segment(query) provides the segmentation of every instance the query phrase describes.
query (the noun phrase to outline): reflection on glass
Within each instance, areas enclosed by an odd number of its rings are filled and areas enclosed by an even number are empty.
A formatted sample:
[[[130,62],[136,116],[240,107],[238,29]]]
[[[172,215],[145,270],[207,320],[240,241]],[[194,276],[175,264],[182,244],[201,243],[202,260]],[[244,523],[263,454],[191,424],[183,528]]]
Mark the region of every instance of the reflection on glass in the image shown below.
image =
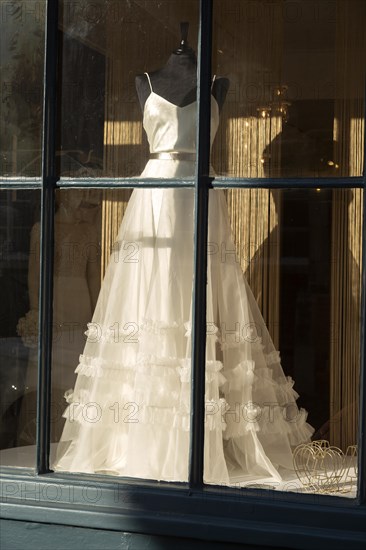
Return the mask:
[[[320,0],[277,0],[273,2],[230,0],[226,2],[214,1],[214,29],[213,72],[230,78],[230,87],[220,126],[220,132],[213,151],[213,164],[217,173],[231,177],[282,177],[361,176],[363,168],[363,132],[365,64],[361,62],[366,56],[366,47],[364,38],[365,3],[354,0],[346,2],[324,2]]]
[[[0,338],[0,379],[1,383],[0,414],[0,465],[34,467],[35,453],[34,447],[26,447],[34,442],[36,419],[35,397],[38,378],[29,376],[30,355],[38,346],[38,303],[33,302],[28,284],[28,269],[37,259],[37,255],[30,242],[30,233],[35,220],[39,217],[39,209],[40,193],[25,191],[3,191],[0,196],[0,289],[1,293]]]
[[[151,164],[142,176],[163,178],[193,176],[192,168],[189,164],[162,162],[162,157],[156,157],[161,153],[175,153],[174,159],[180,161],[176,154],[184,154],[186,161],[193,162],[195,153],[196,71],[196,59],[198,19],[198,2],[193,0],[137,2],[107,0],[87,6],[84,2],[60,2],[60,52],[61,56],[59,100],[61,132],[59,147],[59,174],[64,177],[89,177],[102,176],[121,177],[140,176],[151,153]],[[159,127],[155,124],[158,112]],[[180,26],[188,21],[188,28]]]
[[[100,194],[90,190],[82,191],[73,190],[72,192],[58,192],[56,198],[57,210],[55,214],[54,298],[53,303],[53,314],[52,387],[51,414],[51,441],[59,439],[62,426],[60,419],[64,406],[63,394],[74,382],[74,365],[84,341],[85,324],[91,319],[92,310],[95,305],[100,283],[100,261],[99,244],[94,223],[99,210]],[[39,283],[40,223],[36,221],[31,231],[30,248],[34,252],[29,265],[28,277],[30,308],[29,316],[38,317]],[[33,382],[37,379],[37,350],[34,346],[29,353],[27,379]],[[28,434],[29,444],[37,442],[35,430]],[[34,396],[33,408],[37,407]]]
[[[58,198],[56,248],[54,319],[61,329],[53,348],[53,410],[59,411],[55,420],[53,441],[60,439],[52,468],[63,471],[97,473],[172,481],[188,481],[191,346],[188,328],[191,316],[193,258],[193,213],[194,195],[191,189],[135,189],[132,193],[124,190],[107,191],[91,197],[73,190],[61,192]],[[75,252],[70,260],[67,245],[71,242]],[[66,405],[60,401],[60,393],[65,390]],[[102,205],[100,210],[92,205]]]
[[[41,173],[41,142],[43,87],[43,80],[45,1],[35,2],[6,2],[1,5],[0,37],[1,95],[0,125],[1,129],[0,148],[1,157],[0,164],[0,176],[5,177],[19,176],[30,177],[39,177]]]
[[[205,469],[204,479],[208,483],[343,495],[354,497],[357,489],[357,454],[358,396],[360,356],[360,319],[362,240],[362,190],[288,190],[278,191],[241,189],[228,191],[227,202],[231,226],[218,223],[228,217],[222,190],[213,190],[210,197],[207,333]]]

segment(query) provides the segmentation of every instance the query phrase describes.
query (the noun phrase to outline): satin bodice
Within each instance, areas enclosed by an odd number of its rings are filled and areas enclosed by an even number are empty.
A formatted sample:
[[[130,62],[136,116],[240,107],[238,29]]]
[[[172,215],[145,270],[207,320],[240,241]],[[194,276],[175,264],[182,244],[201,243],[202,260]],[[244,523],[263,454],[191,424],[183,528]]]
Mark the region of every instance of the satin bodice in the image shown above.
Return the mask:
[[[150,148],[150,153],[169,152],[179,152],[196,153],[196,123],[197,103],[196,101],[182,107],[177,106],[156,93],[152,91],[145,102],[143,120],[143,125],[146,132]],[[215,98],[211,95],[211,146],[218,128],[219,122],[219,109]]]

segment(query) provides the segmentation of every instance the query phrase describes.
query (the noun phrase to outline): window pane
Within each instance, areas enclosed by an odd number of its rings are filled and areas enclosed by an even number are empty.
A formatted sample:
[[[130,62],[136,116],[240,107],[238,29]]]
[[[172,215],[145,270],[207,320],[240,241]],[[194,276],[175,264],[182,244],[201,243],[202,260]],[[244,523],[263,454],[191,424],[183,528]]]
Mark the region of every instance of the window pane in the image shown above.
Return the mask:
[[[37,357],[38,333],[38,287],[39,265],[39,234],[40,192],[14,191],[1,191],[0,198],[0,298],[1,304],[0,327],[0,366],[1,396],[0,461],[1,465],[33,467],[35,463],[35,447],[31,445],[35,442],[36,420]]]
[[[7,177],[17,176],[30,177],[39,177],[41,173],[41,137],[43,106],[43,84],[45,0],[33,1],[24,0],[13,2],[1,2],[0,32],[1,100],[0,120],[1,132],[0,144],[1,156],[0,176]]]
[[[207,483],[273,488],[279,490],[339,494],[355,497],[357,481],[357,442],[360,351],[360,316],[362,248],[362,190],[290,190],[243,189],[227,191],[210,190],[209,219],[206,394],[205,477]]]
[[[214,0],[214,29],[213,72],[218,75],[214,95],[224,97],[226,88],[230,84],[222,112],[220,128],[213,151],[212,162],[217,174],[233,177],[284,177],[361,176],[363,168],[363,154],[366,40],[364,30],[366,15],[366,4],[357,0],[342,1],[324,0],[276,0],[272,1],[230,0],[226,2]]]
[[[53,424],[52,449],[56,450],[56,459],[52,461],[53,469],[74,472],[95,472],[123,476],[172,481],[187,481],[188,474],[190,378],[191,350],[188,326],[191,316],[193,245],[193,210],[194,194],[192,189],[136,189],[96,191],[63,190],[57,196],[54,295],[54,337],[52,374],[53,392],[53,411],[58,411]]]
[[[58,149],[60,175],[64,177],[93,177],[97,176],[120,177],[155,177],[159,178],[190,177],[194,176],[196,105],[196,58],[198,18],[198,0],[154,0],[147,2],[120,0],[100,0],[92,3],[60,1],[60,52],[61,64],[59,78],[60,139]],[[189,22],[188,43],[184,43],[183,52],[176,53],[181,41],[181,22]]]

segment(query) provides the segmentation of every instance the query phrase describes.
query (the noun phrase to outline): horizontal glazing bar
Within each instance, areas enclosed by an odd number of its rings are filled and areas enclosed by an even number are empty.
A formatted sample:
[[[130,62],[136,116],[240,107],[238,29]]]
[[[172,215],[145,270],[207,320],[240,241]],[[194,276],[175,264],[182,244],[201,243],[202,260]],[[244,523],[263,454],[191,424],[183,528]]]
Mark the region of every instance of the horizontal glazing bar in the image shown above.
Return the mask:
[[[217,177],[215,178],[210,178],[212,188],[284,188],[288,189],[293,188],[363,188],[365,185],[363,177],[336,178],[243,178],[234,179]],[[128,188],[174,188],[178,187],[187,188],[193,188],[195,185],[195,179],[166,179],[162,180],[154,179],[124,178],[105,178],[85,179],[79,178],[77,179],[60,179],[55,182],[55,187],[65,188],[82,187],[105,188],[105,187]],[[6,190],[23,189],[38,189],[42,187],[42,180],[26,178],[10,178],[0,179],[0,189]]]
[[[233,180],[228,178],[215,178],[212,182],[212,187],[223,188],[284,188],[288,189],[297,188],[363,188],[365,185],[363,177],[350,177],[348,178],[264,178],[242,178]]]
[[[102,188],[106,187],[127,188],[144,188],[157,187],[161,188],[184,187],[194,187],[195,183],[195,179],[156,179],[154,178],[141,180],[137,178],[109,178],[87,179],[78,179],[73,180],[69,179],[62,179],[58,180],[56,186],[59,187],[93,187]]]
[[[25,189],[28,188],[42,188],[42,179],[38,178],[27,178],[13,177],[15,178],[9,177],[0,177],[0,188],[2,189],[6,188],[7,189],[12,189],[21,187]]]

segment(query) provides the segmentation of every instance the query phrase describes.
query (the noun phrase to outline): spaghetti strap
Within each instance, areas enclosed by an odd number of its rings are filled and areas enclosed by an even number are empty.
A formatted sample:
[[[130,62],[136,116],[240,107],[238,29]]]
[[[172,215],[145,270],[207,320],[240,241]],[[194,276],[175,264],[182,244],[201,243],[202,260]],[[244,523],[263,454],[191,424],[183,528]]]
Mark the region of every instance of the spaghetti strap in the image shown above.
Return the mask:
[[[147,72],[143,73],[146,75],[149,83],[151,92],[153,92],[151,81],[148,73]]]
[[[213,75],[211,87],[211,91],[212,91],[214,83],[216,78],[216,74],[214,75]]]

